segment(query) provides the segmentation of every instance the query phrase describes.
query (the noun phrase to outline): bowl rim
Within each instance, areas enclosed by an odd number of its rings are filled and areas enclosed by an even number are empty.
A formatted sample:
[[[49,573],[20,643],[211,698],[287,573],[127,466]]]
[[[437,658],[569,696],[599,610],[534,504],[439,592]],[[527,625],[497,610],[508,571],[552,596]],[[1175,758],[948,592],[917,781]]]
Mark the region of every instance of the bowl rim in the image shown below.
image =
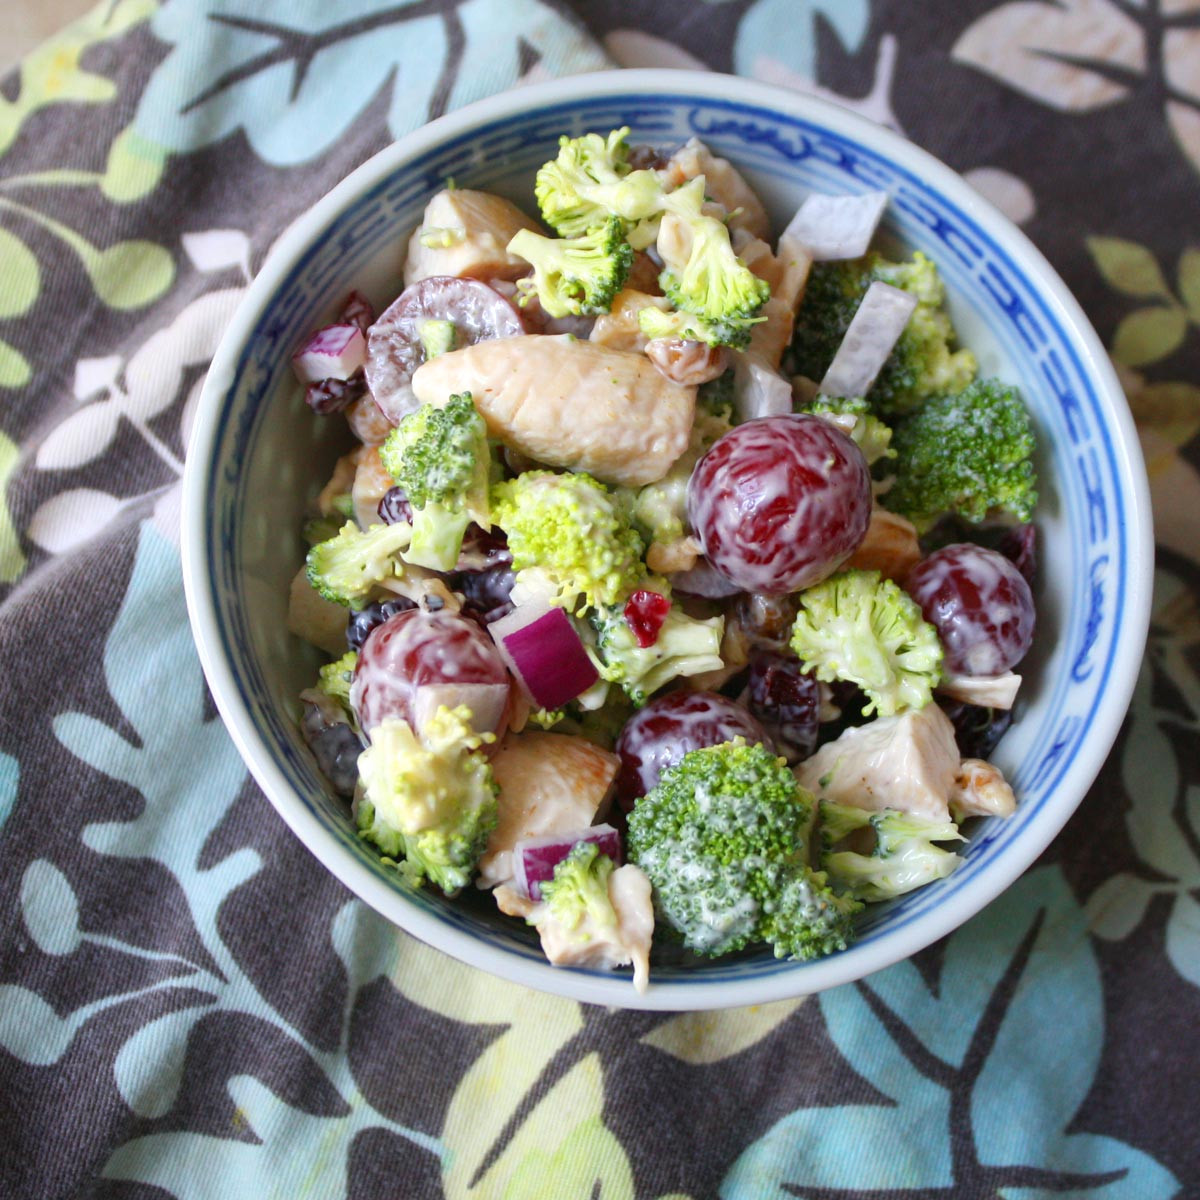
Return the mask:
[[[689,71],[615,70],[564,77],[500,93],[454,111],[411,132],[365,161],[307,210],[280,236],[229,322],[207,374],[190,436],[184,476],[181,530],[184,587],[193,636],[216,706],[245,764],[278,813],[314,856],[356,895],[397,926],[459,960],[507,980],[583,1002],[656,1011],[712,1009],[794,998],[860,979],[913,954],[957,928],[1013,883],[1053,840],[1093,784],[1117,736],[1131,698],[1149,627],[1154,555],[1149,485],[1132,416],[1108,354],[1076,299],[1031,240],[952,169],[894,131],[829,101],[735,76]],[[764,978],[655,983],[639,995],[624,976],[603,977],[528,960],[436,920],[374,874],[331,834],[295,795],[242,702],[232,669],[222,654],[213,589],[207,571],[207,484],[213,470],[219,411],[232,384],[241,348],[271,299],[310,244],[354,199],[419,155],[482,126],[549,106],[626,94],[721,98],[819,124],[917,172],[991,236],[1033,277],[1078,347],[1081,363],[1113,423],[1114,476],[1130,485],[1123,493],[1129,566],[1125,618],[1114,639],[1108,688],[1066,774],[1016,841],[956,893],[954,905],[936,906],[893,934],[804,965],[804,971],[772,973]]]

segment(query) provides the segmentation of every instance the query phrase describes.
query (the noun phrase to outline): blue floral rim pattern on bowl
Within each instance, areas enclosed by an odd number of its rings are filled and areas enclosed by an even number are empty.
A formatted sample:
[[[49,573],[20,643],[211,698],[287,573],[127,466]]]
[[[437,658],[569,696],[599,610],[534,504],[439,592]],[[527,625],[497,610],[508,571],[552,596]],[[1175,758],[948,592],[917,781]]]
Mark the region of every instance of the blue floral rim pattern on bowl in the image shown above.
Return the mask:
[[[364,899],[419,936],[496,973],[592,1001],[668,1009],[755,1002],[804,993],[860,977],[936,939],[979,908],[1028,866],[1063,824],[1100,766],[1123,712],[1147,625],[1150,539],[1144,470],[1127,449],[1137,443],[1105,356],[1078,308],[1034,249],[945,167],[859,118],[800,97],[782,98],[743,80],[654,80],[629,72],[557,82],[453,114],[374,159],[322,201],[289,236],[297,255],[280,246],[242,306],[249,335],[217,356],[189,462],[187,540],[188,602],[220,640],[200,650],[220,708],[262,786],[311,849]],[[633,139],[668,144],[697,134],[768,189],[843,192],[883,188],[891,194],[890,232],[937,260],[955,305],[981,317],[994,339],[995,370],[1032,397],[1043,450],[1046,520],[1055,526],[1053,573],[1063,584],[1061,610],[1042,626],[1055,644],[1042,649],[1032,704],[1002,746],[1001,761],[1021,798],[1017,816],[976,830],[962,868],[947,880],[870,912],[854,947],[819,963],[780,962],[766,952],[695,966],[663,966],[646,997],[636,998],[625,977],[583,970],[561,971],[545,964],[532,934],[516,923],[406,888],[355,836],[349,820],[328,797],[287,711],[269,684],[253,633],[244,572],[246,519],[253,506],[247,469],[290,382],[290,350],[361,271],[417,223],[426,198],[448,177],[484,189],[533,174],[561,135],[628,125]]]

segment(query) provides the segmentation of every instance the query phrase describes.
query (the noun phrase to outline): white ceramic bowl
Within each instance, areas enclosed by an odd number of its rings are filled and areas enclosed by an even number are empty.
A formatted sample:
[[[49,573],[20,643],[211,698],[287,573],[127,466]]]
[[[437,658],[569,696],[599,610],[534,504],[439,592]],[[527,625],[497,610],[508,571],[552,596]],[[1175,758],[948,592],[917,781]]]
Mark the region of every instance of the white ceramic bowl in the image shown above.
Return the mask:
[[[1102,346],[1065,286],[1026,238],[947,167],[892,133],[835,106],[740,79],[700,73],[627,71],[580,76],[508,93],[445,116],[380,153],[325,196],[284,235],[235,315],[206,381],[189,453],[185,486],[184,569],[194,634],[217,705],[250,770],[287,823],[324,865],[376,910],[421,939],[494,975],[589,1002],[665,1010],[747,1005],[812,992],[863,977],[926,946],[972,916],[1028,867],[1062,827],[1103,765],[1127,706],[1147,629],[1153,545],[1144,469],[1129,412]],[[962,342],[977,351],[981,372],[1020,385],[1039,432],[1041,574],[1037,591],[1039,628],[1016,721],[994,755],[1021,799],[1014,818],[977,824],[959,871],[944,881],[867,912],[855,946],[811,964],[776,960],[768,950],[695,966],[662,965],[641,997],[624,974],[555,968],[544,962],[532,931],[498,913],[485,893],[450,901],[405,887],[355,835],[344,802],[330,794],[297,732],[298,692],[314,679],[318,657],[285,631],[288,582],[302,559],[301,516],[346,441],[306,409],[289,372],[289,354],[306,331],[327,320],[349,289],[363,288],[381,308],[398,292],[404,239],[443,180],[503,193],[530,209],[533,173],[555,151],[558,137],[628,125],[634,140],[670,146],[696,134],[743,169],[780,228],[808,190],[838,193],[884,188],[892,195],[886,230],[940,265]]]

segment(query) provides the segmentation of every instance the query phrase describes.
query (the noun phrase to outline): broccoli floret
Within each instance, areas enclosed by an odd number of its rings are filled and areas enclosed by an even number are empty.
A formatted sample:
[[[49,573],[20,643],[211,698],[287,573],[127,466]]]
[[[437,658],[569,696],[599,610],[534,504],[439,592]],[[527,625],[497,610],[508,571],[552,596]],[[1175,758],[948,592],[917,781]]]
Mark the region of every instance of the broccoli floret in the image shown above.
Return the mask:
[[[665,265],[658,281],[677,314],[650,309],[639,312],[639,325],[648,337],[678,336],[713,344],[743,347],[748,341],[757,314],[770,297],[770,286],[751,271],[735,254],[726,225],[712,216],[675,214],[675,219],[686,224],[686,237],[659,238],[658,248]]]
[[[407,550],[412,537],[412,528],[404,523],[372,525],[364,532],[352,521],[342,526],[336,536],[311,547],[306,558],[307,578],[316,591],[327,600],[349,607],[359,608],[375,585],[385,579],[401,575],[403,567],[396,556]]]
[[[701,955],[718,956],[761,941],[773,945],[777,957],[814,958],[844,948],[852,937],[851,917],[861,907],[854,899],[835,896],[822,875],[808,869],[806,839],[815,803],[812,795],[798,784],[783,759],[740,740],[691,751],[661,775],[656,787],[636,802],[628,821],[627,854],[650,878],[659,919],[679,933],[686,947]]]
[[[596,652],[600,660],[598,667],[602,678],[620,685],[635,705],[642,706],[651,695],[671,680],[718,669],[723,665],[720,650],[724,629],[724,617],[718,616],[705,620],[694,619],[673,606],[668,611],[655,641],[649,646],[641,647],[621,609],[601,609],[592,617],[596,635]]]
[[[345,709],[349,711],[349,692],[358,658],[358,651],[350,650],[340,658],[323,666],[319,670],[318,690],[337,702]]]
[[[544,730],[549,730],[560,724],[567,719],[567,710],[561,708],[552,710],[542,709],[534,709],[529,712],[527,719],[527,725]]]
[[[532,278],[519,281],[520,301],[523,305],[535,292],[545,313],[553,319],[573,315],[594,315],[610,311],[613,299],[624,283],[632,264],[633,250],[624,239],[621,221],[616,217],[578,237],[561,239],[546,238],[529,230],[519,231],[508,244],[508,252],[525,259],[535,267]]]
[[[631,171],[629,164],[628,127],[603,135],[591,133],[575,138],[561,137],[558,156],[538,169],[535,185],[535,193],[543,219],[563,237],[578,237],[615,216],[620,218],[624,227],[653,216],[658,209],[663,186],[656,172],[649,170]]]
[[[491,462],[485,424],[468,393],[452,396],[444,407],[427,404],[404,418],[379,449],[383,465],[406,495],[414,511],[411,544],[403,556],[410,563],[443,572],[452,569],[459,555],[466,528],[472,521],[489,528],[488,487]]]
[[[892,809],[872,811],[820,801],[820,864],[836,890],[860,900],[872,902],[887,900],[949,875],[962,862],[959,856],[933,843],[964,840],[953,822],[935,820]],[[868,854],[860,844],[856,849],[838,848],[842,842],[851,836],[875,841]]]
[[[633,589],[645,572],[641,560],[644,544],[617,500],[604,485],[585,473],[565,474],[543,471],[527,471],[492,488],[491,517],[506,533],[519,588],[540,592],[544,600],[573,612],[620,603]]]
[[[358,835],[379,847],[415,885],[427,878],[450,896],[466,885],[497,821],[497,788],[489,762],[478,747],[495,739],[493,734],[478,735],[472,730],[470,709],[440,707],[424,725],[419,740],[405,720],[388,718],[371,730],[371,744],[359,757],[359,776],[365,790],[358,807]]]
[[[457,345],[457,328],[451,320],[430,318],[422,321],[419,327],[419,335],[426,359],[431,359],[455,349]]]
[[[1036,445],[1029,418],[1016,389],[995,379],[975,381],[959,393],[932,397],[921,410],[898,423],[893,440],[896,479],[882,499],[886,507],[909,518],[921,532],[950,511],[976,524],[995,512],[1007,513],[1024,523],[1031,521],[1037,501],[1036,476],[1031,457]]]
[[[616,865],[609,856],[600,852],[596,843],[580,841],[555,867],[553,878],[541,883],[541,895],[553,916],[566,931],[575,932],[588,917],[590,929],[614,930],[619,922],[608,893],[608,882]]]
[[[962,390],[975,377],[975,356],[966,350],[950,351],[956,335],[948,314],[944,310],[944,286],[934,263],[918,251],[910,261],[895,263],[873,253],[856,260],[815,263],[809,274],[791,348],[790,371],[820,382],[827,370],[866,291],[877,280],[912,293],[918,300],[917,307],[866,397],[883,417],[914,411],[931,395]]]
[[[935,629],[924,620],[919,605],[892,580],[882,578],[879,571],[846,570],[798,594],[799,608],[789,644],[807,668],[821,681],[847,680],[860,686],[869,698],[863,713],[890,716],[906,709],[922,709],[932,698],[932,689],[940,680],[943,651]]]
[[[835,398],[819,394],[804,411],[829,418],[859,446],[868,464],[872,465],[882,458],[894,458],[897,454],[890,446],[894,431],[877,417],[872,414],[869,402],[863,398]]]

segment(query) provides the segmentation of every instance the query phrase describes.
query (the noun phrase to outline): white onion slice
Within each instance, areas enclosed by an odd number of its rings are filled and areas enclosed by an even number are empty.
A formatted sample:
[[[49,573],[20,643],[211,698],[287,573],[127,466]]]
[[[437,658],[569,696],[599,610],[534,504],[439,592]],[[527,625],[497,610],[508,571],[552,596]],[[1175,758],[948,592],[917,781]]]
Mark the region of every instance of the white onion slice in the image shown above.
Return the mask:
[[[361,329],[356,324],[340,323],[324,327],[313,334],[292,357],[292,367],[299,381],[304,384],[321,382],[328,379],[347,380],[362,368],[366,359],[366,340]]]
[[[795,239],[807,249],[814,261],[830,261],[857,258],[866,253],[875,234],[889,199],[888,192],[878,191],[855,196],[815,194],[808,196],[787,226],[780,240]]]
[[[917,299],[910,293],[876,280],[868,288],[820,385],[820,393],[837,398],[864,397],[887,360],[916,307]]]
[[[489,625],[488,629],[508,667],[537,706],[552,710],[579,696],[597,681],[598,673],[569,617],[562,609],[532,603],[518,606],[513,612]]]
[[[1006,710],[1011,709],[1022,681],[1021,676],[1010,671],[1001,675],[972,677],[963,675],[945,674],[937,686],[937,691],[953,699],[969,704]]]
[[[612,825],[600,824],[572,833],[550,835],[538,838],[522,839],[513,846],[512,858],[514,887],[520,894],[536,901],[541,899],[541,884],[553,878],[555,868],[579,842],[595,842],[602,853],[619,865],[621,860],[621,844],[619,832]]]
[[[470,724],[477,733],[493,732],[499,729],[509,697],[508,684],[466,683],[423,684],[415,689],[412,701],[412,716],[419,734],[440,706],[452,709],[464,704],[471,712],[472,718]]]
[[[790,382],[776,371],[755,358],[744,354],[733,354],[735,404],[739,420],[743,422],[757,418],[790,414],[793,410],[793,394]]]

